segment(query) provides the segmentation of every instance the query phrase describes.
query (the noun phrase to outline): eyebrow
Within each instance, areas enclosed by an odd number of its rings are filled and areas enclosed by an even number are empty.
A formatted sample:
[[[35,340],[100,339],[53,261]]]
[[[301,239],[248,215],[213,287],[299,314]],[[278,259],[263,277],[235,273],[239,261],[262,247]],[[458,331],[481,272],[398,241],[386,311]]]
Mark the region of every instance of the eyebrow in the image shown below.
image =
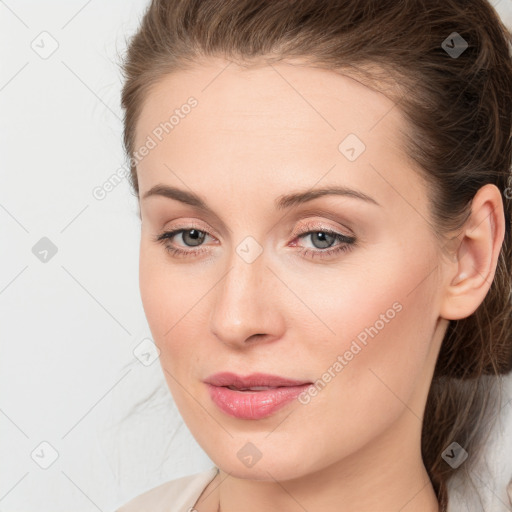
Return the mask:
[[[279,196],[275,201],[275,208],[278,210],[283,210],[297,205],[302,204],[323,196],[334,195],[356,198],[375,205],[381,206],[376,200],[360,191],[340,186],[330,186],[325,188],[307,190]],[[143,195],[142,200],[152,196],[161,196],[179,201],[211,214],[215,213],[207,206],[205,201],[197,194],[174,187],[158,184],[153,187]]]

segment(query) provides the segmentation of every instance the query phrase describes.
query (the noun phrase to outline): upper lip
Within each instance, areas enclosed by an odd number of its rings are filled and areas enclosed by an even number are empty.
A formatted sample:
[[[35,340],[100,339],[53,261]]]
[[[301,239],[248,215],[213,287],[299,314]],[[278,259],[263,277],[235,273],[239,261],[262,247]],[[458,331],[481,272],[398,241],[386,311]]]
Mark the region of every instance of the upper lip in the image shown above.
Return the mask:
[[[205,379],[204,382],[215,386],[231,386],[240,389],[254,387],[285,387],[298,386],[312,383],[307,381],[294,380],[274,375],[259,373],[255,373],[245,376],[238,375],[230,372],[220,372],[212,375]]]

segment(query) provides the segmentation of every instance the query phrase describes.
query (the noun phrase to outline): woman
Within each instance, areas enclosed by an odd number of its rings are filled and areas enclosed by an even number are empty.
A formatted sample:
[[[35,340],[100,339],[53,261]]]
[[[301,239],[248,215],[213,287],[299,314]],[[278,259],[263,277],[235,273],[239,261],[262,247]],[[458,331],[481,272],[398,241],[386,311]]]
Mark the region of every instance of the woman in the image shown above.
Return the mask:
[[[168,385],[186,425],[216,466],[209,471],[163,484],[119,509],[123,512],[139,510],[166,511],[438,511],[447,509],[449,479],[470,469],[479,456],[490,421],[498,416],[498,376],[512,370],[511,261],[512,64],[508,46],[511,36],[485,0],[464,1],[154,0],[129,46],[124,71],[125,142],[141,216],[140,285],[143,304]]]

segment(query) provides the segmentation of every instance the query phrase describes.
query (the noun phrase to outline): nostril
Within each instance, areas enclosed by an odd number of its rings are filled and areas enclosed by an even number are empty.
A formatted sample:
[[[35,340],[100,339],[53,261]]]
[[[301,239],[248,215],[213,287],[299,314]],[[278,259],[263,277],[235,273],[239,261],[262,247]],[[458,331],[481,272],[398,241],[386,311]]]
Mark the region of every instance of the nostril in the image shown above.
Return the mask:
[[[266,335],[264,334],[253,334],[255,335],[251,335],[247,340],[248,341],[252,341],[255,336],[257,340],[258,338],[256,337],[263,337]]]

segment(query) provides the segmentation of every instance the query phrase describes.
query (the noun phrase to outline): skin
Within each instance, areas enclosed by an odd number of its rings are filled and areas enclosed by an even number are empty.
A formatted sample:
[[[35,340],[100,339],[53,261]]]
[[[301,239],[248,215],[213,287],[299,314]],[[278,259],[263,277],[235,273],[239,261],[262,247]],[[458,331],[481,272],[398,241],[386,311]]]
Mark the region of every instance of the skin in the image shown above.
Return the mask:
[[[262,511],[438,511],[438,503],[421,458],[420,441],[423,413],[438,351],[449,320],[468,317],[483,300],[491,284],[504,234],[504,217],[500,190],[488,184],[475,195],[472,213],[450,251],[442,248],[432,228],[426,186],[401,146],[401,133],[408,126],[392,100],[347,76],[290,61],[246,69],[219,57],[163,77],[149,92],[136,127],[135,147],[140,147],[156,127],[193,95],[199,104],[137,164],[141,216],[140,287],[143,304],[167,383],[188,428],[220,471],[194,506],[199,511]],[[257,371],[313,382],[324,374],[362,331],[371,326],[397,302],[402,308],[306,406],[295,401],[264,420],[243,420],[227,416],[212,403],[203,379],[221,370],[246,375]],[[331,185],[345,186],[371,196],[378,205],[352,197],[331,194],[279,211],[273,202],[283,195]],[[173,256],[154,238],[165,230],[195,228],[207,233],[202,245],[195,246],[189,237],[178,234],[166,244],[193,252],[205,250],[195,256]],[[323,259],[300,251],[305,248],[318,253],[342,244],[331,238],[329,248],[313,235],[297,235],[328,229],[357,239],[351,249]],[[159,183],[199,194],[214,213],[208,213],[174,199],[145,193]],[[355,161],[349,161],[337,147],[349,133],[356,134],[367,148]],[[257,241],[263,252],[250,264],[237,254],[237,248],[248,235]],[[249,441],[263,454],[253,467],[245,467],[236,454]]]

